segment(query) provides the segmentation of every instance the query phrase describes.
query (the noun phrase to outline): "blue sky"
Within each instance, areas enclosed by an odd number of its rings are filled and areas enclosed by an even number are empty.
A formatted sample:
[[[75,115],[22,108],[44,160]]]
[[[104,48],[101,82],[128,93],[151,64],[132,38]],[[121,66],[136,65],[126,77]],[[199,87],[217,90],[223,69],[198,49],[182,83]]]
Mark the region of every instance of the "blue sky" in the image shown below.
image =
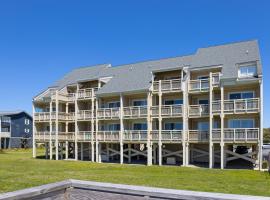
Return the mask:
[[[270,68],[270,21],[270,1],[264,0],[257,1],[253,0],[226,0],[222,1],[210,0],[174,0],[166,0],[162,1],[154,0],[142,0],[88,1],[78,0],[74,1],[34,0],[15,1],[11,0],[0,0],[0,85],[1,90],[0,101],[0,110],[24,109],[30,113],[32,108],[31,101],[33,96],[76,67],[105,63],[116,65],[146,60],[190,54],[195,52],[197,48],[237,41],[255,39],[259,40],[261,54],[263,66],[265,93],[265,127],[270,127]]]

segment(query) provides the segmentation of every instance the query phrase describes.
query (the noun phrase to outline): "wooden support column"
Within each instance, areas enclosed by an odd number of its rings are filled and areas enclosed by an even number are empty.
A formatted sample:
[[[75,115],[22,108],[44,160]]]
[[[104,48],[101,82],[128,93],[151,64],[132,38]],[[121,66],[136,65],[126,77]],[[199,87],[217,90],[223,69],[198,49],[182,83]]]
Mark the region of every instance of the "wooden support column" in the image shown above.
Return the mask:
[[[96,121],[97,119],[97,114],[94,109],[95,109],[95,101],[94,88],[92,88],[92,92],[91,107],[91,161],[94,162],[94,142],[95,128],[94,130],[95,122],[95,114],[96,116]],[[98,131],[97,127],[96,129],[96,133]],[[97,108],[96,109],[97,111]]]
[[[263,122],[264,118],[263,120],[264,112],[264,106],[263,101],[264,103],[263,88],[263,79],[261,79],[260,82],[260,128],[259,137],[258,150],[259,150],[258,152],[259,156],[258,154],[259,160],[259,170],[262,170],[262,165],[263,157],[262,153],[263,137]]]
[[[56,113],[55,128],[56,133],[55,138],[55,159],[58,160],[59,158],[59,145],[58,141],[59,137],[58,139],[59,129],[59,92],[60,91],[56,90]]]
[[[159,164],[161,167],[162,163],[162,140],[161,142],[162,138],[162,114],[161,116],[162,108],[162,95],[161,84],[162,84],[160,79],[159,82],[159,94],[158,92],[159,98],[159,119],[158,117],[159,125],[159,130],[158,134],[159,132],[158,141],[158,152]]]
[[[99,159],[99,151],[98,136],[99,124],[98,115],[99,101],[101,100],[97,99],[96,100],[96,124],[95,128],[96,126],[96,130],[95,135],[96,135],[95,139],[96,145],[95,151],[96,149],[96,162],[100,162]],[[93,158],[92,159],[93,161]]]
[[[36,131],[35,116],[35,109],[34,102],[32,103],[33,117],[33,129],[32,133],[33,132],[32,136],[33,140],[33,158],[36,158],[36,142],[35,137]],[[1,137],[0,139],[0,150],[1,148]],[[1,118],[0,120],[0,127],[1,125]],[[1,136],[1,132],[0,134]],[[0,128],[1,129],[1,126]],[[0,130],[1,131],[3,130]]]
[[[81,160],[83,161],[84,157],[84,153],[83,150],[84,152],[83,142],[81,142]]]
[[[68,141],[65,141],[65,159],[68,159],[69,150],[68,152],[69,148],[69,144]]]
[[[152,124],[151,114],[152,100],[152,93],[150,92],[148,92],[147,97],[147,165],[150,166],[152,165],[152,147],[151,140]]]
[[[220,145],[221,151],[220,150],[221,156],[220,160],[221,164],[221,169],[224,169],[224,87],[225,86],[221,85],[221,98],[220,103],[221,109],[221,113],[220,117],[221,121],[221,131],[220,133],[221,141]]]
[[[124,95],[120,94],[120,164],[123,164],[123,137],[124,129],[123,114],[123,96]]]
[[[52,134],[53,131],[52,128],[53,130],[52,125],[52,114],[53,110],[52,105],[53,102],[51,100],[50,105],[50,134],[49,145],[50,151],[49,149],[50,160],[54,159],[53,158],[53,149],[52,136],[53,132]]]
[[[100,143],[98,146],[98,162],[101,163],[102,161],[101,155],[102,153],[102,146]]]
[[[213,168],[213,147],[214,149],[213,144],[212,138],[213,122],[213,116],[212,109],[213,93],[212,76],[212,72],[210,72],[209,81],[209,168]]]
[[[75,97],[75,142],[74,140],[75,144],[74,151],[75,156],[75,160],[78,160],[78,135],[79,131],[78,124],[78,110],[79,112],[78,105],[78,98],[79,84],[77,84],[77,91]]]

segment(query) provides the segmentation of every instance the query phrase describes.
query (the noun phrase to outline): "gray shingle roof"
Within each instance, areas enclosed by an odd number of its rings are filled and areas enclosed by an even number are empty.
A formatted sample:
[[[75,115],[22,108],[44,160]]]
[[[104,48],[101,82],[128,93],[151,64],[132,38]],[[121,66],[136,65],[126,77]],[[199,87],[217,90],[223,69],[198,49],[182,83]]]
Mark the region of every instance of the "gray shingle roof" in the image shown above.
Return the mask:
[[[237,64],[258,61],[258,67],[257,71],[260,76],[261,74],[261,67],[259,49],[257,40],[250,40],[252,41],[239,42],[204,48],[199,48],[196,53],[191,55],[171,58],[149,61],[112,67],[108,64],[99,65],[76,69],[69,73],[62,79],[58,81],[54,84],[54,87],[62,88],[67,85],[75,83],[79,81],[97,79],[103,77],[111,77],[113,78],[97,92],[98,95],[102,95],[126,92],[147,90],[150,85],[152,71],[167,70],[179,68],[186,66],[192,69],[195,68],[222,65],[222,70],[223,78],[237,78]]]

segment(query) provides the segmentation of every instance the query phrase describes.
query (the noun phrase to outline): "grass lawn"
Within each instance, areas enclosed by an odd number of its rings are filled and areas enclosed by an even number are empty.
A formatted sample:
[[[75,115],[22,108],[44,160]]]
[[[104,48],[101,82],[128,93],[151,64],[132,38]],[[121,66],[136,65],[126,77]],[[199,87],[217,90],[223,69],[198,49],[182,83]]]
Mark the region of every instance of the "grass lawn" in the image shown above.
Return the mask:
[[[0,193],[6,192],[49,183],[60,181],[67,179],[75,179],[127,184],[150,186],[167,188],[214,192],[270,196],[270,174],[249,170],[234,170],[202,169],[171,166],[154,166],[150,167],[137,165],[102,164],[88,162],[60,161],[54,161],[39,159],[31,159],[31,150],[8,150],[0,152]],[[43,151],[38,150],[40,155]]]

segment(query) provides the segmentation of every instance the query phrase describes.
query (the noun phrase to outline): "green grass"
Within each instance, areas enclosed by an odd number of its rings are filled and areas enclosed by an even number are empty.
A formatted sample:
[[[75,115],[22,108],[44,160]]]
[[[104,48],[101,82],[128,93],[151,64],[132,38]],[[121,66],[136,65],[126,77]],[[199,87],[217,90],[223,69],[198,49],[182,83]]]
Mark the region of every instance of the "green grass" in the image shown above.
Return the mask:
[[[31,150],[9,150],[0,152],[0,193],[16,190],[39,185],[60,181],[67,179],[75,179],[127,184],[149,186],[168,188],[201,191],[228,193],[255,195],[270,196],[270,174],[251,170],[229,170],[207,169],[190,168],[173,166],[153,166],[151,167],[136,165],[102,164],[88,162],[60,161],[54,161],[39,159],[35,159],[31,158]],[[43,153],[39,149],[39,154]]]

